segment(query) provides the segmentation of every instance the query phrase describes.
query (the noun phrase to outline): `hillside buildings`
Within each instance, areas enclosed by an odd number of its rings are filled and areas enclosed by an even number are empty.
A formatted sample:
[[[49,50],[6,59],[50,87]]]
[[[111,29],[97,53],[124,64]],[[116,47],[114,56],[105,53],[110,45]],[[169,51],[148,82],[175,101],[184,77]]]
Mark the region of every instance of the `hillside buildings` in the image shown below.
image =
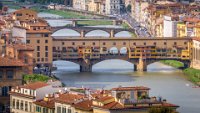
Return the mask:
[[[199,37],[199,35],[197,31],[199,32],[197,27],[198,25],[199,13],[200,15],[199,10],[200,6],[197,4],[185,4],[176,2],[166,1],[157,1],[153,2],[141,0],[134,0],[131,2],[132,8],[132,17],[136,19],[142,26],[146,27],[152,36],[157,37],[172,37],[170,36],[178,37],[183,37],[188,36],[195,37]],[[195,23],[196,21],[196,25],[190,25]],[[169,31],[165,30],[169,27]],[[195,17],[195,20],[191,20],[194,19]],[[190,24],[188,27],[189,22]]]

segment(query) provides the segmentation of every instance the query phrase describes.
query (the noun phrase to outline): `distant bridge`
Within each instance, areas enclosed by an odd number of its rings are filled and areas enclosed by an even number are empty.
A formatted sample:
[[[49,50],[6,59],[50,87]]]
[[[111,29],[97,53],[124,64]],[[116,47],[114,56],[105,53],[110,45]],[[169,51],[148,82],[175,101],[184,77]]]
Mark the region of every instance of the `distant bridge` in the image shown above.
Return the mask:
[[[133,34],[135,34],[135,30],[134,29],[130,29],[116,28],[107,28],[93,27],[67,27],[63,26],[61,27],[52,27],[52,33],[56,33],[54,32],[64,29],[70,29],[75,31],[79,33],[81,38],[86,37],[86,34],[93,31],[98,30],[104,31],[108,33],[110,36],[108,36],[112,38],[115,37],[116,34],[123,31],[127,31]]]

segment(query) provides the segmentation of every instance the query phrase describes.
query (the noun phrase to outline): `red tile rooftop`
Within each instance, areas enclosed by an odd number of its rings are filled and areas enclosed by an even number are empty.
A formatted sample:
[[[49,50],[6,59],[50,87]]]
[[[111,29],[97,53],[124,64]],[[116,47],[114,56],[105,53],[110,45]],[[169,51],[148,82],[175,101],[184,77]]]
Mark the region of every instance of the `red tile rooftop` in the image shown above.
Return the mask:
[[[3,67],[7,67],[12,66],[21,67],[26,65],[27,64],[23,63],[23,61],[11,58],[7,57],[4,57],[0,56],[0,66]]]
[[[110,90],[117,91],[123,91],[136,90],[150,90],[150,88],[142,86],[137,86],[139,87],[135,86],[137,87],[123,87],[113,88]]]
[[[113,109],[111,110],[116,109],[124,109],[124,106],[118,102],[114,102],[116,101],[112,102],[111,102],[103,106],[99,106],[93,105],[94,107],[99,108],[108,109],[110,110]]]
[[[45,99],[39,100],[34,102],[34,104],[44,107],[51,108],[49,109],[54,109],[55,107],[55,98],[53,97],[49,100],[43,100]]]
[[[22,88],[34,90],[47,86],[48,86],[48,84],[43,82],[35,82],[33,83],[32,83],[21,86],[19,87]]]
[[[8,47],[12,47],[16,49],[17,50],[32,50],[33,52],[34,48],[32,46],[24,44],[15,44],[11,45],[12,44],[8,45]]]
[[[77,103],[73,105],[76,109],[79,109],[87,111],[92,111],[93,107],[92,109],[92,100],[84,100],[82,101]]]
[[[61,94],[57,99],[56,97],[56,102],[64,103],[68,104],[72,104],[76,102],[77,100],[82,99],[86,96],[79,94],[74,94],[64,93],[66,94]]]
[[[106,100],[114,99],[114,97],[110,96],[102,96],[104,97],[97,98],[96,101],[101,102],[108,101]]]

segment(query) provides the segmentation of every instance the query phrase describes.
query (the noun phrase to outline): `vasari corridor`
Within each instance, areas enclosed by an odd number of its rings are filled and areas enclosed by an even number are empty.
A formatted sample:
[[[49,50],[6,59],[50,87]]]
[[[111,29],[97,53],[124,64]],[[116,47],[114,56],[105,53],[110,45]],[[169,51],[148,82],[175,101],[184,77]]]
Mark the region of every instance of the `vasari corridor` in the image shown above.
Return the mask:
[[[200,0],[0,0],[0,113],[200,113]]]

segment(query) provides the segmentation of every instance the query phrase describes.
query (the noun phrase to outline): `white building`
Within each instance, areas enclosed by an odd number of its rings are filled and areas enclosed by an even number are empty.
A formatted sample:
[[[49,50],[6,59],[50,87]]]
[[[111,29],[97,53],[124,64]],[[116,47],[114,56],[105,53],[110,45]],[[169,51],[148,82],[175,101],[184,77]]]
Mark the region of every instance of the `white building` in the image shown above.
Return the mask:
[[[106,14],[108,15],[119,14],[120,12],[120,4],[121,6],[120,0],[106,0]]]
[[[44,98],[46,94],[51,94],[59,91],[61,88],[56,87],[56,88],[51,85],[48,84],[43,82],[37,82],[29,84],[23,86],[15,87],[17,88],[12,88],[10,95],[10,100],[11,112],[18,113],[27,113],[34,112],[34,108],[33,103],[34,102],[36,101]]]
[[[176,37],[177,35],[177,23],[178,21],[174,18],[170,16],[164,16],[163,32],[163,36],[166,37]]]

